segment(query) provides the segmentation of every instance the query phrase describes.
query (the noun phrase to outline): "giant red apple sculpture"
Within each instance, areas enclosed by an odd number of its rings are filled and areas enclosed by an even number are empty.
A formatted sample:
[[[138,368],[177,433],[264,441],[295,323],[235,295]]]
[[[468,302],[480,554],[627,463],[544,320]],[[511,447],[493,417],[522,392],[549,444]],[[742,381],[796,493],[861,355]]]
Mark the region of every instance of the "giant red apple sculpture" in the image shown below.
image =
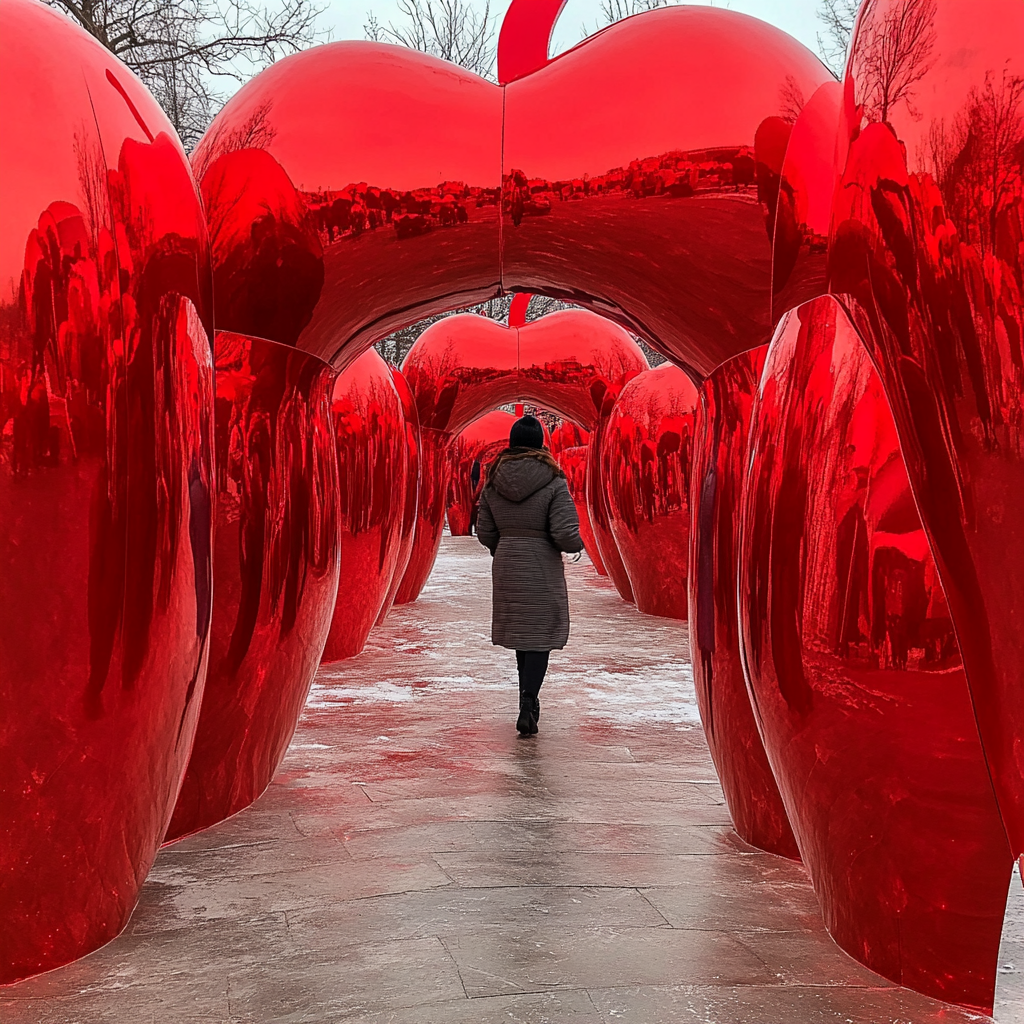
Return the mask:
[[[339,594],[322,660],[331,663],[359,654],[383,607],[401,558],[403,518],[406,502],[408,459],[407,438],[401,400],[388,364],[371,348],[335,380],[332,403],[332,419],[338,459],[340,554]]]
[[[247,331],[257,315],[267,335],[344,365],[384,334],[434,313],[477,303],[504,290],[533,290],[565,298],[617,320],[701,375],[770,335],[770,217],[774,210],[779,132],[829,75],[815,56],[782,32],[754,19],[717,9],[684,5],[626,19],[502,89],[460,68],[403,48],[352,42],[321,46],[278,62],[245,85],[224,108],[199,146],[193,162],[202,177],[216,177],[215,262],[219,327]],[[297,191],[301,205],[280,199],[285,180]],[[367,116],[387,130],[367,132]],[[288,311],[298,303],[306,313],[297,318]]]
[[[166,839],[175,839],[220,821],[251,803],[267,788],[288,746],[325,643],[338,588],[339,545],[337,472],[329,405],[334,374],[322,360],[288,346],[229,332],[216,333],[216,410],[217,492],[214,543],[214,598],[209,676],[194,746]]]
[[[697,701],[705,736],[736,831],[749,844],[784,857],[799,858],[797,846],[758,728],[748,694],[739,642],[740,617],[737,602],[737,562],[739,542],[739,518],[746,467],[746,445],[756,388],[763,367],[767,345],[727,360],[702,382],[695,426],[695,440],[690,483],[690,551],[688,577],[689,643]]]
[[[509,327],[473,313],[443,318],[422,333],[403,361],[403,372],[417,401],[423,448],[417,533],[414,550],[397,600],[413,601],[428,578],[441,539],[454,436],[482,413],[506,402],[523,398],[548,408],[592,431],[600,429],[624,383],[648,366],[642,351],[622,328],[585,310],[573,309],[552,313],[518,327]],[[608,529],[596,537],[604,561],[624,598],[629,599],[628,580]],[[591,475],[590,505],[596,522],[598,512],[604,516],[604,495],[595,473]]]
[[[480,492],[486,480],[486,469],[489,462],[502,448],[507,447],[510,429],[516,418],[512,414],[503,410],[495,410],[466,427],[454,441],[451,476],[446,511],[448,526],[453,537],[471,535],[476,518],[476,510]]]
[[[827,296],[805,304],[785,316],[771,345],[752,414],[747,483],[742,505],[738,589],[744,659],[761,733],[804,861],[811,875],[830,932],[844,948],[887,977],[946,999],[990,1010],[1011,858],[970,701],[953,621],[910,487],[889,404],[862,341],[839,303]]]
[[[105,49],[57,12],[25,0],[0,3],[0,198],[4,215],[0,232],[2,421],[4,430],[0,487],[0,984],[64,964],[110,940],[128,920],[171,814],[195,732],[210,650],[213,382],[209,252],[201,204],[175,131],[141,82]]]
[[[689,550],[690,509],[689,484],[693,454],[697,391],[685,372],[669,363],[636,376],[621,391],[604,432],[601,456],[603,485],[607,500],[611,531],[629,579],[635,604],[644,613],[687,619],[687,573]]]

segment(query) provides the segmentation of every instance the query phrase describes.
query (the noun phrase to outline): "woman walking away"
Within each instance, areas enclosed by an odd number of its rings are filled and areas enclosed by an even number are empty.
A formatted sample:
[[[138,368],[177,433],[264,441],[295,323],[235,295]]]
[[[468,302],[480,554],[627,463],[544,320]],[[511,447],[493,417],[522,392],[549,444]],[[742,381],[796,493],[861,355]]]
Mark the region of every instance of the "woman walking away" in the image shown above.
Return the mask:
[[[561,553],[582,551],[577,512],[562,471],[544,446],[543,427],[537,418],[528,415],[516,420],[510,431],[509,445],[491,464],[479,502],[477,537],[492,554],[492,643],[516,651],[520,691],[519,715],[516,728],[524,736],[536,734],[540,708],[538,696],[546,672],[550,650],[563,649],[569,637],[569,608]]]

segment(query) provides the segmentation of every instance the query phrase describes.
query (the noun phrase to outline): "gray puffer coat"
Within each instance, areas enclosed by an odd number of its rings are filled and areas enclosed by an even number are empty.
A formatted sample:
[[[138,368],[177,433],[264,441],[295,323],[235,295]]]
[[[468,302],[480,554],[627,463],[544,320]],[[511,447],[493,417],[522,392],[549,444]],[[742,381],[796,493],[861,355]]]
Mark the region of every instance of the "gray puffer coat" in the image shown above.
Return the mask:
[[[534,449],[508,449],[498,456],[479,501],[476,536],[494,557],[492,568],[492,643],[515,650],[546,651],[564,648],[569,636],[569,608],[561,553],[582,551],[577,512],[565,480],[547,452]]]

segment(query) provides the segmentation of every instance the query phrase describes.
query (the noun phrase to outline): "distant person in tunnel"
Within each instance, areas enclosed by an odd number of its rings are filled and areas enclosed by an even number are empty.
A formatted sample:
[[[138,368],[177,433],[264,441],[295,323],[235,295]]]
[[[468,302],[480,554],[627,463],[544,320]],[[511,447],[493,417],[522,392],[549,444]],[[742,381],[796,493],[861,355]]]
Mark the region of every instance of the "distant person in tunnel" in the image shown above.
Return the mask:
[[[527,414],[516,421],[510,430],[509,447],[500,453],[491,464],[479,502],[477,537],[494,557],[492,568],[492,644],[516,650],[520,692],[519,713],[516,728],[524,736],[536,734],[540,709],[539,693],[548,665],[550,650],[563,649],[569,637],[569,608],[561,553],[582,551],[578,515],[563,473],[545,447],[541,421]]]

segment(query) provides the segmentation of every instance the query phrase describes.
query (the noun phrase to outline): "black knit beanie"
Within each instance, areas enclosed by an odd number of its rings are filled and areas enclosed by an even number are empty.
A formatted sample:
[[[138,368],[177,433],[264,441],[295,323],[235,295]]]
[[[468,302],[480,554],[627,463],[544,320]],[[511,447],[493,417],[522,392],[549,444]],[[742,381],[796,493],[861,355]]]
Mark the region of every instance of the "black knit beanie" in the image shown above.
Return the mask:
[[[544,433],[542,424],[537,418],[531,415],[525,415],[516,421],[511,428],[509,438],[510,447],[534,448],[539,449],[544,448]]]

